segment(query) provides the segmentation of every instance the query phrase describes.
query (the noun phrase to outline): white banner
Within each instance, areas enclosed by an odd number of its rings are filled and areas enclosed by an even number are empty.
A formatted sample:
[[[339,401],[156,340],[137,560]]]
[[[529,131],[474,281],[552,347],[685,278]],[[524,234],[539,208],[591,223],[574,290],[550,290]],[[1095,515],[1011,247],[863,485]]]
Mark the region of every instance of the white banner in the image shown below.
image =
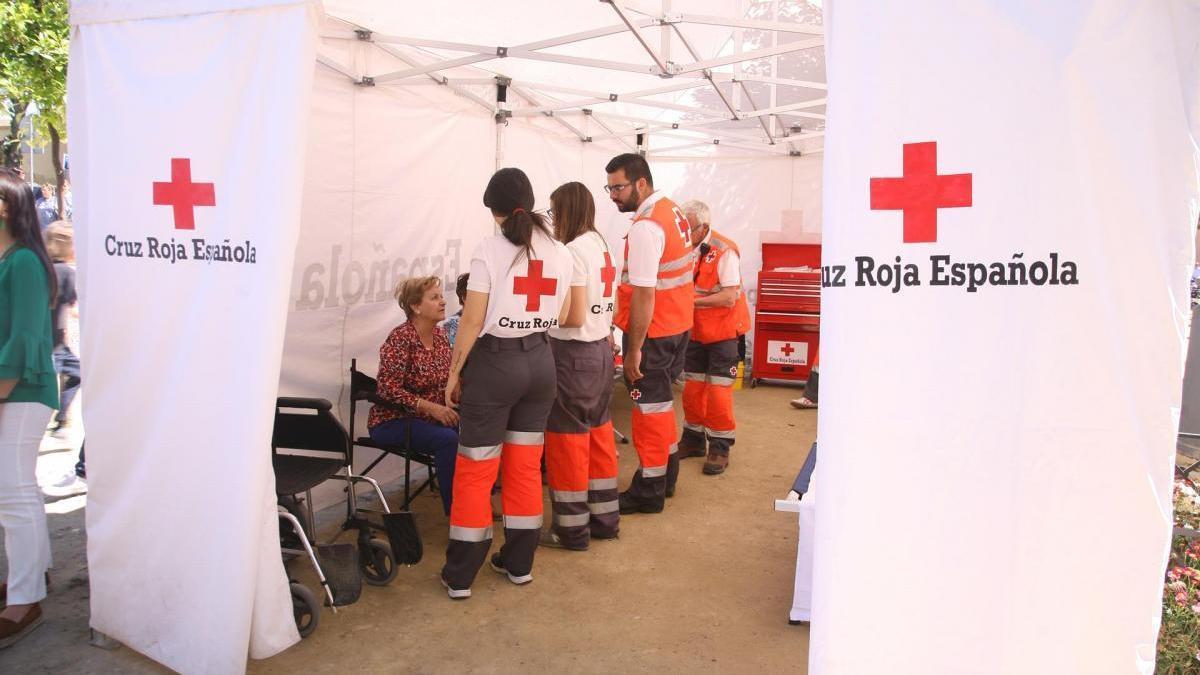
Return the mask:
[[[89,495],[87,516],[92,626],[175,670],[190,673],[229,673],[244,670],[247,655],[263,659],[298,640],[279,546],[270,443],[304,168],[303,145],[315,55],[316,6],[297,1],[268,7],[138,20],[105,21],[104,7],[85,2],[87,25],[76,25],[71,43],[70,125],[80,264]]]
[[[899,4],[843,0],[826,4],[830,104],[825,163],[820,481],[810,668],[812,673],[996,673],[1151,673],[1153,665],[1171,520],[1172,465],[1187,322],[1188,284],[1198,210],[1196,120],[1197,3],[1109,0],[1031,3],[1002,0],[916,0]]]

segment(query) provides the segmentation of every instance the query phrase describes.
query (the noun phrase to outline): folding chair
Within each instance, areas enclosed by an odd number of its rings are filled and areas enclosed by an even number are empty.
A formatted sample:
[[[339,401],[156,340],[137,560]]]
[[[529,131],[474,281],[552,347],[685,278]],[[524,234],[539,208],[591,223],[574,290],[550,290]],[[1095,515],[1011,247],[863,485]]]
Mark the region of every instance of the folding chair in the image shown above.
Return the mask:
[[[409,510],[412,501],[429,487],[445,489],[438,483],[434,456],[432,452],[413,448],[410,427],[403,444],[385,444],[376,442],[368,436],[355,436],[354,429],[358,401],[366,401],[375,405],[395,409],[400,407],[379,396],[377,380],[357,370],[356,359],[352,359],[350,368],[351,384],[350,409],[350,438],[354,439],[351,447],[363,447],[379,450],[380,454],[358,475],[364,476],[390,454],[404,458],[404,499],[401,510]],[[411,466],[414,462],[427,468],[427,476],[413,492],[411,488]]]

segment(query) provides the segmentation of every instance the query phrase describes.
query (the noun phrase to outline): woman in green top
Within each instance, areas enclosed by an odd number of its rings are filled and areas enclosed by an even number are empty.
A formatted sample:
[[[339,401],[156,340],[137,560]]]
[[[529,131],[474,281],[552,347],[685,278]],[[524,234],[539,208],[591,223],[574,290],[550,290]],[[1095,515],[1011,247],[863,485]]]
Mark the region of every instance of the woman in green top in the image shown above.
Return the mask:
[[[29,188],[12,170],[0,168],[0,526],[4,531],[9,578],[0,589],[0,603],[7,603],[0,613],[0,649],[6,648],[36,628],[43,621],[39,601],[46,596],[46,572],[50,564],[50,548],[44,508],[35,473],[39,444],[57,402],[57,382],[51,354],[53,345],[50,310],[56,291],[56,279],[42,239]]]

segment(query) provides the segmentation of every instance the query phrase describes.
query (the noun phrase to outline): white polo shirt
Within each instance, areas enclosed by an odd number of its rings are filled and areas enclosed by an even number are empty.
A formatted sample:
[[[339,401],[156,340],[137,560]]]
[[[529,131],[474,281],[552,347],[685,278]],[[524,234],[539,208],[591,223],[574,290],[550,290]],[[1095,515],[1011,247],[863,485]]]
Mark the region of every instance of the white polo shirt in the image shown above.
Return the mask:
[[[660,226],[648,217],[657,201],[665,196],[657,190],[644,200],[635,213],[633,223],[627,235],[628,245],[628,255],[625,271],[631,285],[638,287],[656,287],[658,280],[658,270],[665,247],[665,234]]]
[[[575,328],[565,328],[557,327],[550,330],[550,336],[557,339],[591,342],[607,338],[612,324],[618,280],[616,265],[618,261],[614,259],[604,239],[598,232],[590,231],[578,237],[566,245],[573,259],[572,287],[585,287],[588,306],[583,326]]]
[[[723,255],[718,263],[717,269],[719,282],[722,288],[726,288],[739,287],[741,284],[740,267],[740,259],[738,253],[731,249]],[[702,243],[711,245],[712,231],[711,226],[709,231]]]
[[[533,258],[527,259],[523,250],[500,235],[494,235],[482,241],[472,254],[468,290],[489,293],[488,307],[481,333],[504,338],[521,337],[555,327],[571,283],[573,266],[572,256],[564,245],[536,229],[532,241]]]

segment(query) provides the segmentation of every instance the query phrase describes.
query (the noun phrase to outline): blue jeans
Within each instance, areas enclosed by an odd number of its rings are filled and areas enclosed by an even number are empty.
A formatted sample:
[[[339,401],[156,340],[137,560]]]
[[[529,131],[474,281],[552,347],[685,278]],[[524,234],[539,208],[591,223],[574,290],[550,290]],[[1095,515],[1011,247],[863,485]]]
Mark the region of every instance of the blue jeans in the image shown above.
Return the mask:
[[[81,378],[80,362],[78,357],[64,344],[54,348],[52,355],[56,372],[65,379],[60,396],[60,403],[58,412],[55,417],[56,421],[61,424],[66,422],[69,408],[80,388]]]
[[[407,435],[411,429],[411,447],[419,452],[433,456],[437,474],[437,481],[446,515],[450,513],[453,489],[455,466],[459,441],[458,430],[419,419],[401,418],[384,422],[369,430],[370,436],[376,443],[404,446],[409,440]]]

